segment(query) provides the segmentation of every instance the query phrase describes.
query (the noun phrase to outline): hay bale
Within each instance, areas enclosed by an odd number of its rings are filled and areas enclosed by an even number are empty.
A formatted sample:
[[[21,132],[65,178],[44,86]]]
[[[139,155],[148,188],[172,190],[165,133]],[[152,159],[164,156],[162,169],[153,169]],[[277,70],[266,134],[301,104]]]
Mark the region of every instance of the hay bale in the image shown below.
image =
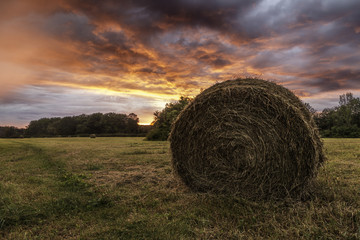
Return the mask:
[[[312,179],[316,176],[318,168],[325,160],[322,148],[322,143],[311,115],[303,103],[290,91],[283,87],[273,83],[259,79],[237,79],[216,84],[201,93],[182,111],[173,125],[169,139],[171,143],[172,163],[175,172],[185,184],[193,190],[203,192],[229,193],[250,198],[266,198],[270,197],[281,198],[288,196],[298,196],[304,193]]]

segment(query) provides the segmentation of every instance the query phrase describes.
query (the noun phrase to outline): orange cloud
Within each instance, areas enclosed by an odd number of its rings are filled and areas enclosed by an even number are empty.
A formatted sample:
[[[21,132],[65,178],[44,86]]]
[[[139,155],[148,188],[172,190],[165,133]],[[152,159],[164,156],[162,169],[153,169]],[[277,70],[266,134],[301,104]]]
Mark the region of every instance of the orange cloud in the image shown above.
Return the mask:
[[[360,75],[357,64],[360,60],[360,56],[357,50],[360,37],[358,33],[359,1],[350,0],[340,4],[329,2],[326,9],[314,8],[311,2],[289,1],[283,4],[276,4],[268,0],[218,1],[158,0],[154,1],[124,0],[120,2],[115,0],[92,1],[72,0],[57,0],[53,1],[35,0],[22,1],[15,0],[0,2],[0,82],[3,86],[0,90],[0,100],[17,88],[31,86],[69,87],[73,88],[108,92],[147,98],[174,99],[181,95],[196,95],[201,88],[205,88],[218,81],[226,80],[236,76],[259,75],[265,78],[274,79],[302,95],[307,97],[316,96],[320,93],[354,89],[360,89],[359,83]]]

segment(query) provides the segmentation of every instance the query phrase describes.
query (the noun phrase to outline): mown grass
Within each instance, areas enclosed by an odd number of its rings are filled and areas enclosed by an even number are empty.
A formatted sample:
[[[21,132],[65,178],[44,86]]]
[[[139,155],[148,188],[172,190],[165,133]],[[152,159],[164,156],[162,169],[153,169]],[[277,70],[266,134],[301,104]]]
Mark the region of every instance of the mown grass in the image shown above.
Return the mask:
[[[0,239],[240,239],[360,239],[360,139],[325,139],[326,156],[330,159],[322,169],[309,197],[305,202],[288,199],[281,201],[267,201],[257,202],[231,196],[193,193],[173,178],[170,161],[169,146],[167,142],[148,142],[138,138],[59,138],[57,139],[36,139],[0,140]]]

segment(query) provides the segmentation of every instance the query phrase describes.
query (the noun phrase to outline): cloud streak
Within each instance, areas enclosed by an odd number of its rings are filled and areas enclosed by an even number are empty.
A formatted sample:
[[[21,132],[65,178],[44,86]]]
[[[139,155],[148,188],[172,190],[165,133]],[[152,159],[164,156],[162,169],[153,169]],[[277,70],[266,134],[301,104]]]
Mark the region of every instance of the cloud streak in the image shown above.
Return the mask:
[[[360,73],[357,66],[360,61],[360,12],[360,2],[356,0],[337,1],[333,0],[267,0],[223,1],[217,0],[203,1],[177,0],[173,1],[157,0],[152,1],[134,0],[114,1],[56,0],[48,3],[38,0],[30,0],[25,3],[21,1],[6,1],[0,4],[0,80],[3,86],[0,92],[0,99],[7,99],[12,96],[20,94],[18,88],[28,92],[28,86],[40,86],[59,87],[105,91],[114,91],[125,96],[142,96],[146,98],[159,96],[163,99],[175,99],[180,95],[193,95],[216,82],[228,79],[243,73],[250,74],[260,74],[265,78],[274,79],[302,95],[315,99],[320,96],[348,91],[358,92],[360,88]],[[138,107],[138,113],[145,112],[144,108]],[[90,103],[81,102],[86,106],[92,107]]]

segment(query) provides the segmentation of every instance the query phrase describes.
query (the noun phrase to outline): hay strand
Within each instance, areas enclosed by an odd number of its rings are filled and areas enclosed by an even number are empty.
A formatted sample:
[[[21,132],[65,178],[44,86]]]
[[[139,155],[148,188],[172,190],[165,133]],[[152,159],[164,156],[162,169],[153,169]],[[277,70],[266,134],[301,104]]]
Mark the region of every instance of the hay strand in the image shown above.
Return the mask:
[[[172,161],[174,171],[186,185],[195,191],[205,192],[228,193],[251,198],[266,198],[271,197],[282,198],[286,196],[299,196],[305,191],[311,181],[317,174],[318,168],[325,160],[322,148],[322,143],[311,115],[303,103],[290,91],[280,85],[259,79],[237,79],[216,84],[201,93],[182,111],[173,125],[169,139],[171,143]]]

